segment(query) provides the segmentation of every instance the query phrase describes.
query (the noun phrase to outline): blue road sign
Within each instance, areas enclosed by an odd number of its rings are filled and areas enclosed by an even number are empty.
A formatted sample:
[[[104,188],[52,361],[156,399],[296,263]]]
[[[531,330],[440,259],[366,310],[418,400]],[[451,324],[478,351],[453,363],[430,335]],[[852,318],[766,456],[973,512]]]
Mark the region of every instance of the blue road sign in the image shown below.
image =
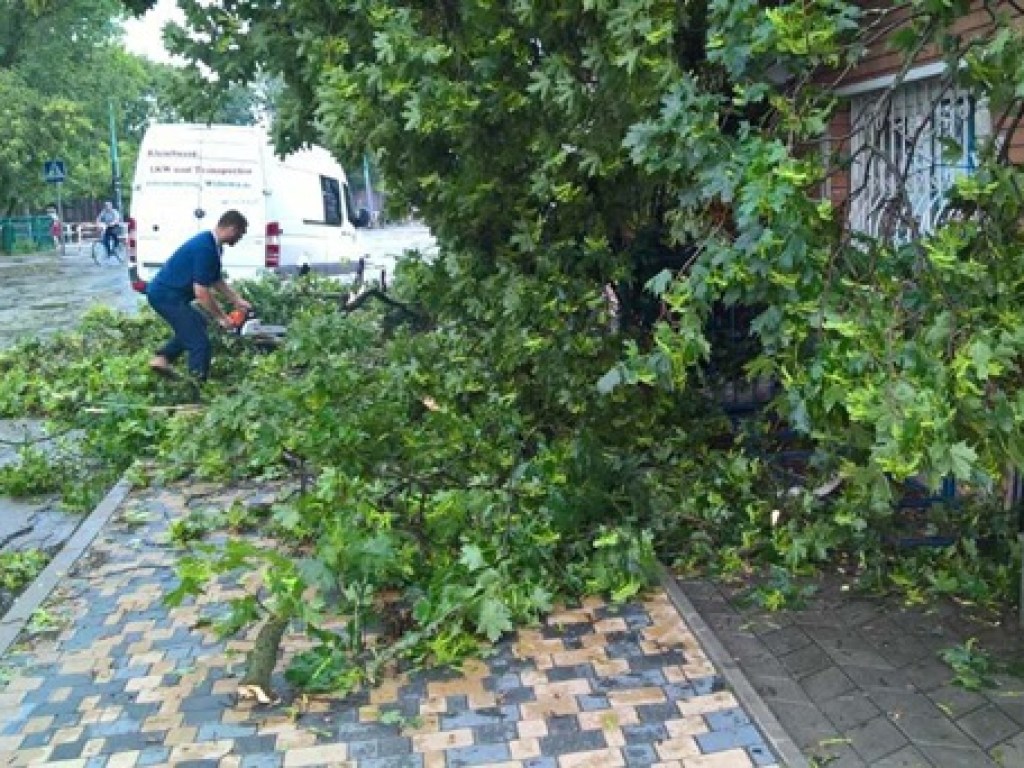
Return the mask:
[[[44,161],[43,173],[45,181],[50,182],[61,182],[65,180],[66,173],[64,161],[59,159],[53,159]]]

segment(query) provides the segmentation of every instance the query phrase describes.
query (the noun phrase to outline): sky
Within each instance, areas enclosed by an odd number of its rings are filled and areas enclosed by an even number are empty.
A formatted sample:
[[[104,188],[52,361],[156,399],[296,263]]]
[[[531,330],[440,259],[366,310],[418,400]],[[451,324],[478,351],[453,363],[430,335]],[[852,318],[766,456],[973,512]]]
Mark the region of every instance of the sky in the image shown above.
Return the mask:
[[[161,35],[163,25],[170,20],[184,21],[184,15],[177,6],[176,0],[158,0],[154,8],[138,20],[132,18],[125,22],[125,47],[129,52],[144,56],[161,63],[171,63],[172,59],[167,53],[163,46]]]

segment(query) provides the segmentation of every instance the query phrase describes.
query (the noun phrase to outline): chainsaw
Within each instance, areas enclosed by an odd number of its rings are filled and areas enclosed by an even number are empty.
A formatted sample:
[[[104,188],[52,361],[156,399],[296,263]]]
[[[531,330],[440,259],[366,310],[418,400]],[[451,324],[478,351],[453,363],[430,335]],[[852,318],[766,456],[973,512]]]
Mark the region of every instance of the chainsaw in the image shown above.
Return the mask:
[[[276,346],[283,342],[287,330],[286,326],[265,324],[257,316],[253,309],[236,309],[227,314],[233,329],[233,333],[243,338],[261,345]]]

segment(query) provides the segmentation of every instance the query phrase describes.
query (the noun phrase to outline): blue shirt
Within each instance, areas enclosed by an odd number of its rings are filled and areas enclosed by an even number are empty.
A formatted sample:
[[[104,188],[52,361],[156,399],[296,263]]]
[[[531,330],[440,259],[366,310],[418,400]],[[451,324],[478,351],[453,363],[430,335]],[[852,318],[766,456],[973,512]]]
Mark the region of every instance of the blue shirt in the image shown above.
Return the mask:
[[[176,250],[147,286],[147,295],[190,302],[194,297],[193,283],[209,287],[221,279],[221,250],[212,231],[204,231],[192,237]]]

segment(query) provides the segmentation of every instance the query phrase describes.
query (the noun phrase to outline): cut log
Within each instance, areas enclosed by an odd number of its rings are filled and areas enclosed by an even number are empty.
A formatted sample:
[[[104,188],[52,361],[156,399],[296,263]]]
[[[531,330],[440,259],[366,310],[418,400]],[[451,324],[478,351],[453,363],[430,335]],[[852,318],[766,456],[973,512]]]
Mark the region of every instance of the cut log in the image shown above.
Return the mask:
[[[240,698],[255,698],[260,704],[270,704],[276,701],[271,684],[271,677],[277,662],[281,640],[289,622],[289,618],[271,615],[263,624],[247,657],[245,675],[239,685],[238,691]]]

